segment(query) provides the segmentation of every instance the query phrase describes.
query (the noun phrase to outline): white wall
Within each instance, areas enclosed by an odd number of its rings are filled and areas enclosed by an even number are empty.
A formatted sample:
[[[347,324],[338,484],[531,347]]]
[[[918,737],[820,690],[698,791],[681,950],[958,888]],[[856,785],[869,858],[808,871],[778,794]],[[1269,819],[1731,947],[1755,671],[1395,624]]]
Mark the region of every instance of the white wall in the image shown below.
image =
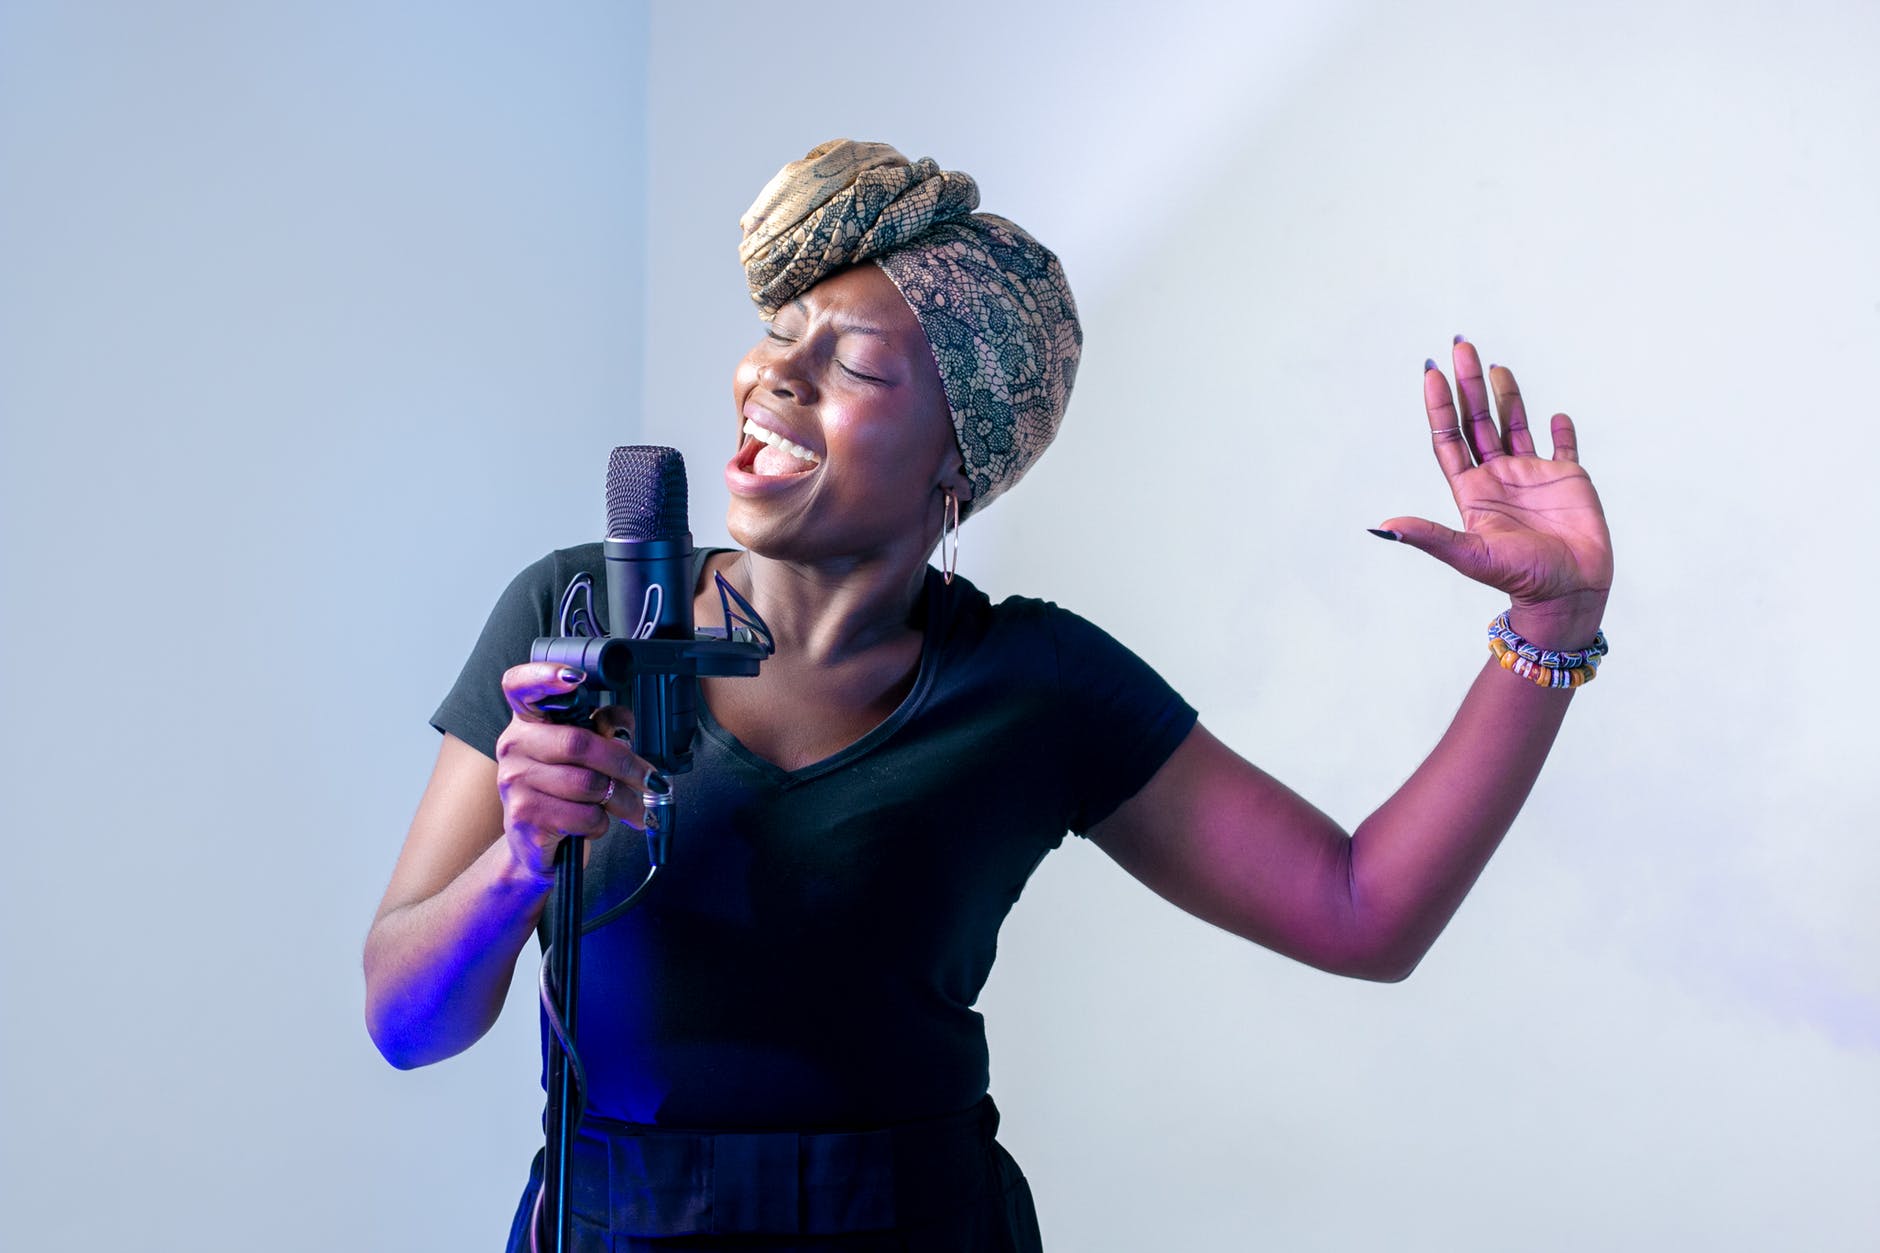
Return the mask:
[[[507,574],[540,551],[593,534],[605,448],[641,437],[688,451],[700,539],[718,537],[730,368],[757,332],[735,264],[736,218],[774,168],[826,137],[880,138],[978,176],[986,201],[1058,249],[1078,294],[1089,342],[1065,435],[1024,486],[965,528],[962,567],[988,591],[1049,595],[1101,623],[1160,666],[1227,740],[1350,825],[1421,759],[1475,669],[1495,595],[1362,531],[1391,514],[1448,507],[1422,431],[1416,368],[1460,329],[1518,371],[1533,409],[1572,411],[1619,545],[1611,663],[1577,705],[1529,812],[1425,967],[1400,987],[1358,985],[1290,965],[1183,917],[1077,842],[1047,861],[1010,922],[985,1003],[1006,1140],[1032,1177],[1052,1249],[1862,1249],[1880,1224],[1869,1177],[1880,1148],[1880,980],[1868,685],[1854,670],[1875,605],[1863,438],[1880,348],[1874,7],[1442,4],[881,6],[859,21],[795,20],[757,3],[134,5],[0,7],[0,635],[8,667],[0,1021],[0,1194],[23,1246],[300,1249],[496,1247],[534,1142],[536,1043],[526,991],[477,1049],[410,1075],[383,1066],[359,1026],[358,946],[436,744],[424,722]]]
[[[5,989],[0,998],[0,1182],[8,1248],[183,1250],[469,1249],[499,1247],[540,1130],[534,1018],[513,1012],[476,1051],[422,1073],[393,1072],[362,1030],[359,947],[437,745],[424,719],[453,679],[493,597],[522,562],[600,525],[605,451],[636,430],[642,332],[644,10],[607,1],[559,5],[105,3],[0,5],[0,542],[4,543],[6,857],[0,867]]]
[[[1343,982],[1253,949],[1166,907],[1086,845],[1050,857],[1008,924],[985,1008],[1007,1141],[1033,1179],[1051,1248],[1867,1249],[1880,1223],[1870,1177],[1880,1149],[1880,939],[1870,686],[1848,668],[1876,606],[1864,438],[1880,356],[1878,11],[1872,6],[1389,4],[884,6],[854,25],[779,23],[769,5],[653,6],[647,431],[715,468],[729,452],[729,369],[756,331],[735,267],[736,217],[778,164],[835,135],[884,140],[977,176],[987,209],[1019,220],[1063,255],[1089,338],[1064,435],[1024,485],[964,529],[962,569],[992,593],[1046,594],[1098,621],[1159,665],[1226,739],[1349,825],[1384,798],[1435,741],[1479,663],[1496,595],[1363,530],[1400,511],[1454,518],[1425,437],[1418,373],[1461,330],[1518,373],[1532,409],[1573,413],[1617,538],[1611,663],[1576,706],[1531,806],[1450,931],[1410,982],[1390,988]],[[694,471],[694,529],[710,532],[712,474]]]

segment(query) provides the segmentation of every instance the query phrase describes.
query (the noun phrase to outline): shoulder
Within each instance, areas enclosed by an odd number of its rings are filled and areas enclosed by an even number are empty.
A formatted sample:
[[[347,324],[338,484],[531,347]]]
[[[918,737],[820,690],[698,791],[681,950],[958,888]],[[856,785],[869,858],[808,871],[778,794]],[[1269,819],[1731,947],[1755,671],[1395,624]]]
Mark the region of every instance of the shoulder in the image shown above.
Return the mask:
[[[568,547],[555,549],[525,568],[524,574],[534,572],[549,583],[567,579],[583,573],[598,578],[604,574],[603,545],[599,540]]]
[[[505,603],[513,605],[551,603],[557,602],[572,581],[584,574],[595,581],[604,577],[604,562],[601,543],[594,542],[553,550],[525,566],[512,577],[502,597]]]
[[[944,593],[948,601],[943,631],[947,643],[1021,658],[1032,670],[1032,677],[1044,677],[1038,668],[1047,665],[1053,678],[1057,673],[1076,674],[1087,668],[1126,664],[1132,668],[1148,669],[1132,651],[1093,621],[1051,600],[1019,595],[1009,596],[995,603],[968,581],[958,577]]]
[[[1013,595],[994,603],[987,594],[963,576],[956,576],[950,584],[945,583],[937,571],[930,569],[930,595],[937,596],[942,607],[941,618],[943,629],[1016,630],[1049,628],[1055,621],[1066,618],[1083,620],[1053,602],[1033,597]]]
[[[488,757],[494,757],[495,744],[509,720],[509,708],[500,688],[501,675],[510,667],[528,660],[534,639],[559,632],[560,608],[571,584],[581,573],[598,580],[602,562],[599,542],[549,552],[514,575],[493,606],[455,682],[431,719],[433,726],[460,739]]]
[[[593,581],[592,601],[604,601],[604,563],[599,542],[551,551],[525,566],[512,577],[492,607],[478,645],[488,662],[508,658],[511,665],[518,649],[525,659],[531,639],[552,632],[551,625],[559,622],[564,599],[578,598],[578,581],[584,576]]]
[[[1048,645],[1066,659],[1076,659],[1093,650],[1102,651],[1111,649],[1127,651],[1111,634],[1088,618],[1051,600],[1013,594],[987,607],[988,620],[993,629]]]

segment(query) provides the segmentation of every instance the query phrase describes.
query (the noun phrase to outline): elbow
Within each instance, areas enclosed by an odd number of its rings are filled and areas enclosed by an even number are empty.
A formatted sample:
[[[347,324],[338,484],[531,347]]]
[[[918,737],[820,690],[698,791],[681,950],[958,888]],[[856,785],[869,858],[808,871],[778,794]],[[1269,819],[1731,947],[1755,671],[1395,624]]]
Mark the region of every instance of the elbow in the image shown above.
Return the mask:
[[[391,980],[377,982],[368,975],[363,1025],[381,1056],[394,1068],[408,1071],[448,1059],[467,1049],[486,1033],[500,1010],[500,1000],[481,1015],[464,1015],[447,995],[435,1001],[409,985]]]
[[[1385,939],[1362,939],[1341,947],[1323,961],[1315,963],[1321,968],[1344,977],[1370,982],[1385,983],[1401,983],[1410,977],[1428,951],[1429,946],[1410,939],[1394,937]]]
[[[434,1035],[421,1016],[412,1013],[412,1003],[387,978],[374,978],[374,967],[368,955],[365,1000],[363,1018],[366,1032],[381,1056],[393,1067],[400,1070],[412,1070],[441,1059],[449,1054],[439,1052],[435,1045]]]
[[[383,1058],[396,1069],[411,1070],[453,1057],[471,1047],[492,1027],[501,1010],[506,984],[484,996],[479,989],[466,989],[450,981],[453,972],[411,968],[369,941],[366,949],[364,1023],[368,1035]]]
[[[1399,983],[1409,978],[1420,962],[1421,954],[1406,956],[1384,953],[1375,955],[1350,955],[1334,964],[1327,964],[1324,968],[1342,976],[1367,982],[1386,983]]]
[[[1409,978],[1433,945],[1442,928],[1440,923],[1432,929],[1420,913],[1372,901],[1361,893],[1350,841],[1345,846],[1344,894],[1339,903],[1339,923],[1335,929],[1343,938],[1337,973],[1370,982],[1401,983]]]
[[[1373,963],[1358,971],[1353,972],[1353,977],[1372,982],[1396,984],[1407,980],[1420,963],[1421,954],[1408,957]]]
[[[398,1070],[409,1071],[446,1059],[462,1049],[439,1048],[439,1041],[419,1023],[391,1021],[388,1015],[375,1012],[369,1001],[365,1021],[367,1033],[384,1060]]]
[[[365,991],[363,1018],[367,1034],[382,1057],[397,1070],[412,1070],[440,1059],[434,1049],[427,1048],[426,1032],[421,1018],[414,1014],[408,986],[401,986],[396,962],[385,946],[380,925],[376,922],[365,942],[363,960]]]
[[[367,1033],[380,1054],[390,1065],[399,1070],[413,1070],[435,1059],[424,1055],[415,1045],[409,1032],[400,1030],[368,993],[364,1018]]]
[[[365,996],[363,1010],[363,1020],[366,1033],[381,1056],[392,1066],[401,1070],[413,1069],[424,1063],[409,1047],[406,1033],[401,1031],[389,1004],[383,979],[376,977],[372,938],[368,937],[365,956]]]
[[[382,1057],[394,1068],[401,1071],[411,1071],[428,1063],[415,1055],[406,1053],[375,1039]]]
[[[1400,983],[1408,979],[1431,949],[1437,936],[1427,929],[1410,924],[1387,928],[1362,947],[1354,977],[1381,983]]]
[[[394,1068],[403,1071],[416,1069],[425,1064],[425,1060],[399,1046],[396,1042],[392,1042],[373,1034],[373,1040],[381,1056]]]

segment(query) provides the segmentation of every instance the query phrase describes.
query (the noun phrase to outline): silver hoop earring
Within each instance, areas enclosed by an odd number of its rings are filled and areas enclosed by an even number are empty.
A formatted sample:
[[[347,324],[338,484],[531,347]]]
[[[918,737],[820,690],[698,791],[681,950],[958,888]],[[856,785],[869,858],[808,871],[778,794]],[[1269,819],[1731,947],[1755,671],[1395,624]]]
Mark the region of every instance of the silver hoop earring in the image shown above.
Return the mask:
[[[943,531],[941,539],[943,578],[944,584],[951,585],[957,568],[959,520],[959,503],[955,492],[951,488],[943,490],[944,497],[943,514]]]

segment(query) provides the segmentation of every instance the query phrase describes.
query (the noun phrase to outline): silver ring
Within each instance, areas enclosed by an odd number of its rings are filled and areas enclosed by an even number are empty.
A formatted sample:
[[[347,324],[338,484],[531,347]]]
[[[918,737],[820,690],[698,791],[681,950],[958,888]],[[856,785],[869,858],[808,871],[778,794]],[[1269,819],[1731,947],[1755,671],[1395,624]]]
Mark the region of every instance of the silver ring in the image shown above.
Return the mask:
[[[617,785],[617,781],[610,778],[605,792],[599,803],[604,808],[611,800],[615,793]]]

